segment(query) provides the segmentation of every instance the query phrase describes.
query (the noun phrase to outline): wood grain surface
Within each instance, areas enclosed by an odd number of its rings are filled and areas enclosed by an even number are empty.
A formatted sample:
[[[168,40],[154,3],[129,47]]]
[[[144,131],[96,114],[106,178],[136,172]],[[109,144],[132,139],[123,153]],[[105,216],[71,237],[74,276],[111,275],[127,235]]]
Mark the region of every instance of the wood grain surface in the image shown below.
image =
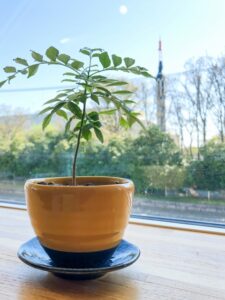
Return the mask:
[[[225,299],[225,237],[221,236],[145,226],[135,225],[128,225],[125,238],[139,246],[142,252],[140,259],[133,265],[125,269],[110,273],[101,278],[91,281],[77,281],[61,279],[49,273],[32,268],[22,263],[17,257],[16,253],[19,245],[34,236],[26,211],[4,208],[0,208],[0,300],[11,299],[27,300],[40,299],[71,299],[90,300],[95,299],[116,300],[120,299],[127,300],[145,299],[168,300],[200,300]]]

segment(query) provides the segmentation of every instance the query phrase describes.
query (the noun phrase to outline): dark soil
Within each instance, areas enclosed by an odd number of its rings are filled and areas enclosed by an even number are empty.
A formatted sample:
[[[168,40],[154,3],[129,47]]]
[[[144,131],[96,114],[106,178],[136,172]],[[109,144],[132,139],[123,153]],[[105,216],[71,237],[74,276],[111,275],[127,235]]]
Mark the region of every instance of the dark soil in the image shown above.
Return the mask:
[[[98,184],[89,182],[90,183],[77,184],[77,186],[94,186],[105,185],[120,184],[120,182],[118,181],[113,181],[115,182],[105,183],[103,182]],[[56,186],[74,186],[68,183],[63,184],[59,184],[54,182],[48,182],[40,181],[42,182],[37,182],[37,184],[41,185]]]

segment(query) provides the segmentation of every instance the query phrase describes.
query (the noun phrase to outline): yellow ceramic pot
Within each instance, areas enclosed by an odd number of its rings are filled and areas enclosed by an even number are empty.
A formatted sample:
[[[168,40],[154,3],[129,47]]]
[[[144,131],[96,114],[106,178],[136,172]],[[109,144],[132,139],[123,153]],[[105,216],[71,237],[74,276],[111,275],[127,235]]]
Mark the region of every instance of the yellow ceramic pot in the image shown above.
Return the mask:
[[[128,222],[129,217],[131,210],[134,186],[131,180],[114,177],[77,177],[78,186],[72,186],[70,177],[59,178],[34,179],[26,181],[25,188],[25,192],[28,211],[33,228],[41,244],[47,249],[71,253],[89,253],[108,250],[115,248],[121,240]],[[49,185],[39,184],[40,181],[47,183],[52,182],[59,185]]]

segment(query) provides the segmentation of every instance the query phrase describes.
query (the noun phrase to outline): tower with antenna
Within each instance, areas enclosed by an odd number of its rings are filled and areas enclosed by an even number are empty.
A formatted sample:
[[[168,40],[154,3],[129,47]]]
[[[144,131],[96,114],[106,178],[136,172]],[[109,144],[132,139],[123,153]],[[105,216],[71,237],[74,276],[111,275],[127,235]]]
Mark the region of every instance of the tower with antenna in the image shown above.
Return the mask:
[[[165,132],[166,130],[166,124],[165,115],[166,111],[165,104],[165,78],[162,71],[163,71],[162,49],[162,43],[160,38],[159,43],[159,45],[158,49],[159,55],[158,72],[156,78],[156,83],[157,81],[156,88],[156,99],[157,119],[157,124],[162,131]]]

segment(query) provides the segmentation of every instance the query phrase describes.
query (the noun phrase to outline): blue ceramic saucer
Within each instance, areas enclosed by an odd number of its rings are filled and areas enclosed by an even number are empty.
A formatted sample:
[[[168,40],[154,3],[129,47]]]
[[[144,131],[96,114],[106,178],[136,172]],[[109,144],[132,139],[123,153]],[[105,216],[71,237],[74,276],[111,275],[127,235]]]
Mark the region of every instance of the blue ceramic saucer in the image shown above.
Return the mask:
[[[25,263],[32,267],[53,273],[53,274],[64,278],[81,280],[84,279],[94,279],[104,275],[109,272],[124,268],[132,264],[138,259],[140,255],[140,251],[138,247],[124,240],[122,240],[110,258],[106,261],[102,263],[96,262],[92,262],[91,268],[87,266],[82,268],[67,267],[63,267],[59,266],[54,262],[52,260],[45,251],[37,238],[33,238],[22,245],[19,249],[17,254],[20,259]]]

